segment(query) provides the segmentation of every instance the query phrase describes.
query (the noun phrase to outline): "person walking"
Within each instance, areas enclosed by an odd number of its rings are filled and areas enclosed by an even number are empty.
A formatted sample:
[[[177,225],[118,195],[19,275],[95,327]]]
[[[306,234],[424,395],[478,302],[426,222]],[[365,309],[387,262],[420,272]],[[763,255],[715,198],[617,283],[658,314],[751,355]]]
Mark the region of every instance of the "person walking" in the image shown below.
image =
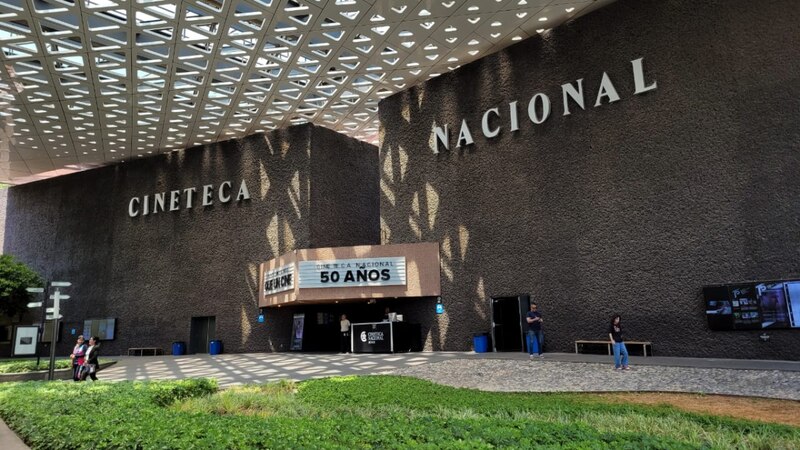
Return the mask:
[[[89,346],[86,351],[81,378],[82,382],[88,375],[93,381],[97,381],[96,373],[99,368],[99,363],[98,359],[100,346],[98,337],[92,336],[89,341]]]
[[[87,345],[85,343],[83,335],[79,335],[70,358],[72,362],[73,376],[73,381],[80,381],[80,370],[84,363],[85,359],[84,357],[87,349]]]
[[[538,349],[538,356],[543,359],[543,345],[542,316],[538,309],[537,304],[531,302],[530,310],[526,315],[526,322],[528,323],[527,344],[530,359],[534,358],[534,344],[535,342]]]
[[[340,353],[350,353],[351,350],[350,345],[350,331],[351,323],[347,318],[346,314],[342,314],[340,322]]]
[[[615,315],[612,319],[609,329],[609,337],[613,346],[615,370],[630,370],[628,363],[628,358],[629,356],[624,341],[623,333],[621,325],[621,318],[619,315]]]

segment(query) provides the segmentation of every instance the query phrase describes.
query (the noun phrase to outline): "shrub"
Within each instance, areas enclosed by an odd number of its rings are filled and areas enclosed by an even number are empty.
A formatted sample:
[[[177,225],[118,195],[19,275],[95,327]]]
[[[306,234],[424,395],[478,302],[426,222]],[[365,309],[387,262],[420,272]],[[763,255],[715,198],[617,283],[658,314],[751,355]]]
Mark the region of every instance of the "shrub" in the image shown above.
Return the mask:
[[[570,449],[625,448],[679,449],[690,448],[800,448],[800,431],[796,428],[688,414],[670,408],[606,404],[575,394],[530,394],[494,393],[445,387],[414,379],[382,376],[325,379],[294,383],[243,386],[219,391],[214,380],[193,380],[150,382],[91,383],[35,382],[0,384],[0,415],[32,448],[95,449],[140,448],[335,449],[404,448],[555,448]]]
[[[40,360],[38,367],[35,360],[13,360],[0,362],[0,373],[21,373],[45,370],[49,370],[49,358],[44,358]],[[55,369],[65,369],[71,367],[71,360],[67,359],[57,359],[55,362]]]
[[[179,400],[210,395],[218,390],[218,383],[213,379],[202,379],[188,379],[167,383],[152,383],[148,386],[152,400],[156,405],[163,406],[167,406]]]
[[[16,261],[12,255],[0,255],[0,316],[4,316],[12,318],[27,310],[26,303],[30,300],[31,296],[25,288],[42,286],[43,281],[39,275],[23,263]]]

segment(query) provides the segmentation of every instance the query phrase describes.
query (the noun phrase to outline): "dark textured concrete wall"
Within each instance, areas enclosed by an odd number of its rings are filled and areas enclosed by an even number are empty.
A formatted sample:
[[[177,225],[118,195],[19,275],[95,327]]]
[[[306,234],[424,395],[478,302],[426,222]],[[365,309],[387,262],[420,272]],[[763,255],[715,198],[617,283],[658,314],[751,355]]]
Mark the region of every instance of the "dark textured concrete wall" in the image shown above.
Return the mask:
[[[800,330],[775,330],[769,343],[760,343],[757,332],[711,332],[706,322],[701,287],[708,284],[800,276],[800,182],[800,46],[800,11],[795,0],[747,1],[621,0],[605,8],[392,97],[379,104],[383,139],[380,147],[382,232],[385,243],[436,241],[442,244],[444,316],[421,315],[430,349],[468,350],[473,333],[490,329],[489,297],[530,292],[544,314],[547,351],[571,351],[575,339],[603,338],[611,313],[622,314],[629,338],[653,341],[656,354],[667,355],[795,359],[800,357]],[[572,106],[572,115],[562,116],[560,85],[583,78],[587,110]],[[547,122],[535,126],[527,117],[527,102],[537,91],[549,95],[553,110]],[[631,60],[643,57],[647,82],[658,81],[657,90],[634,96]],[[451,149],[435,156],[430,147],[431,125],[446,123],[451,128]],[[594,107],[602,72],[609,74],[621,97],[619,102]],[[494,139],[483,138],[480,125],[483,112],[500,107],[502,132]],[[475,143],[459,150],[454,147],[462,117],[470,124]],[[520,131],[509,132],[508,102],[519,100]]]
[[[159,156],[8,189],[3,252],[15,255],[49,279],[71,281],[74,285],[66,291],[73,297],[65,302],[61,354],[67,351],[71,342],[70,329],[82,330],[83,319],[117,317],[117,339],[104,343],[106,354],[124,354],[129,347],[158,346],[169,352],[172,340],[189,341],[191,316],[216,316],[216,337],[224,342],[226,352],[279,350],[287,347],[291,323],[291,309],[269,311],[266,324],[257,323],[257,276],[260,263],[297,248],[373,243],[379,239],[377,202],[354,196],[346,205],[342,196],[326,197],[317,185],[330,186],[330,176],[319,172],[320,159],[335,168],[341,188],[377,193],[377,148],[310,124]],[[232,181],[234,197],[242,179],[246,180],[252,200],[222,204],[215,198],[213,206],[203,208],[197,194],[193,208],[129,218],[129,199],[177,189],[213,184],[216,188],[224,181]],[[332,210],[345,209],[364,228],[354,228],[345,223],[331,223],[326,210],[317,217],[319,194]]]
[[[315,182],[311,185],[310,200],[310,209],[313,213],[309,224],[310,232],[310,247],[316,248],[321,247],[351,246],[380,243],[380,227],[378,214],[364,214],[378,211],[380,207],[379,188],[378,154],[375,146],[362,142],[347,140],[348,145],[343,145],[340,133],[319,127],[313,137],[314,148],[318,150],[311,162],[310,172]]]

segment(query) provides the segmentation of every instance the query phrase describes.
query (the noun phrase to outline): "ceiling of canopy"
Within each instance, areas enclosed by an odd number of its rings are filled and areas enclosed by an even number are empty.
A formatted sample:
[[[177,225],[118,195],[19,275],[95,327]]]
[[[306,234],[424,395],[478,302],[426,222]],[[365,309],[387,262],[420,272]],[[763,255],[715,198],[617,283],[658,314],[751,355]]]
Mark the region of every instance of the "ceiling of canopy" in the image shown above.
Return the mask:
[[[127,160],[245,136],[309,121],[374,144],[378,142],[377,103],[386,97],[600,7],[614,0],[72,0],[0,0],[0,182],[19,184]]]

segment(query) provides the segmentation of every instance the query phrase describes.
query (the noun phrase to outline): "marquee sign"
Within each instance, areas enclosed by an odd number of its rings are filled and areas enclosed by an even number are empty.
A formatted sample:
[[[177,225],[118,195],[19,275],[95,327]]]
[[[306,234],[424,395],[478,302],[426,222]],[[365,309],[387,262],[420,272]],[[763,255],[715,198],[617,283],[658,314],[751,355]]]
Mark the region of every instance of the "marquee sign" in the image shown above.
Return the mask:
[[[294,265],[290,264],[265,272],[263,282],[262,284],[264,295],[270,295],[294,289],[294,280],[295,276]]]
[[[405,257],[381,257],[379,258],[371,258],[313,261],[300,261],[298,273],[300,288],[324,288],[406,285],[406,262]]]

